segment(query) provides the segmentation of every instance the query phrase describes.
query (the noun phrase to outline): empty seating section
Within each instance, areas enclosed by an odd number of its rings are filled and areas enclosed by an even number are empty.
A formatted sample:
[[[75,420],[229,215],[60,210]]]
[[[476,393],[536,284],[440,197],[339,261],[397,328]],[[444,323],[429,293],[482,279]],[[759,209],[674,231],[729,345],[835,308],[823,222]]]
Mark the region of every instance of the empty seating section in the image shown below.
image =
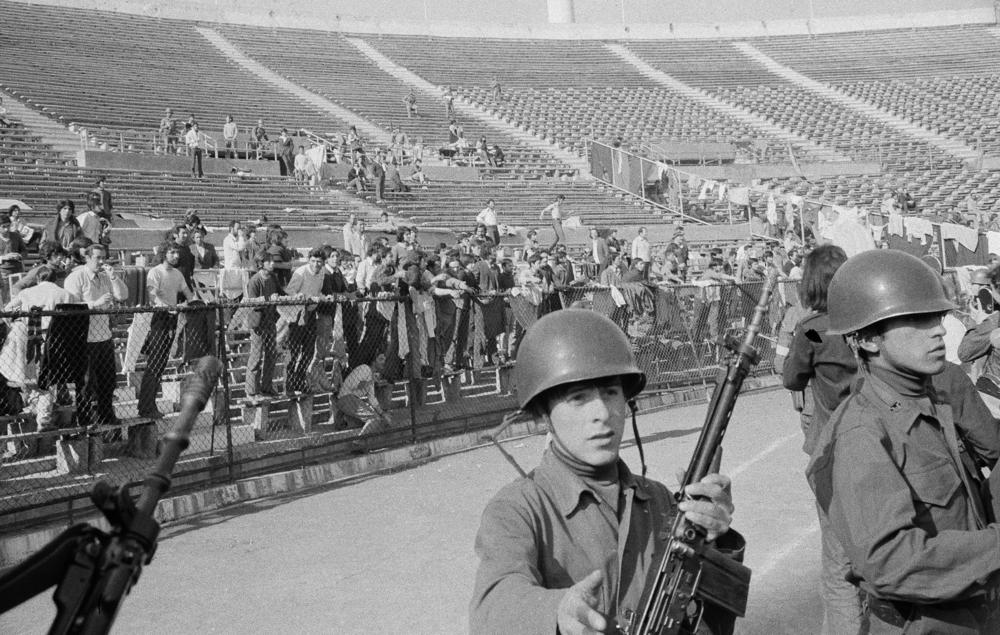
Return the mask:
[[[732,47],[728,41],[712,41],[685,40],[681,41],[630,41],[625,43],[628,48],[651,65],[690,85],[708,88],[776,84],[783,81],[757,62],[748,58]]]
[[[240,142],[244,141],[259,117],[274,134],[282,127],[327,131],[346,131],[347,124],[277,89],[231,62],[188,23],[113,13],[31,5],[0,1],[0,81],[10,93],[59,121],[81,124],[100,140],[117,146],[121,135],[138,150],[151,149],[152,137],[167,106],[172,107],[176,117],[185,122],[192,113],[205,133],[221,141],[225,115],[232,114],[240,128]]]
[[[587,138],[609,141],[621,136],[634,146],[643,141],[670,139],[680,141],[727,141],[754,137],[754,133],[744,125],[665,88],[641,74],[636,68],[609,53],[600,41],[505,40],[473,38],[433,38],[389,35],[365,39],[398,63],[436,84],[449,87],[513,124],[585,156]],[[754,156],[765,161],[788,159],[785,144],[776,141]],[[494,100],[492,87],[494,79],[500,83],[503,100]],[[748,160],[752,153],[745,143],[742,151]],[[694,55],[702,55],[702,49],[696,46]]]
[[[226,25],[219,27],[220,32],[248,55],[294,82],[326,97],[387,130],[397,125],[411,140],[422,139],[424,147],[432,152],[448,143],[449,122],[443,101],[436,96],[433,101],[423,92],[416,92],[416,116],[408,117],[403,101],[411,87],[379,68],[341,35],[314,31],[282,29],[266,29]],[[458,117],[463,126],[466,139],[472,146],[480,136],[486,136],[488,142],[498,144],[506,154],[507,163],[515,165],[524,171],[543,171],[549,173],[568,171],[568,167],[549,155],[524,147],[512,137],[500,134],[476,121]]]
[[[527,88],[577,88],[591,86],[615,88],[656,85],[630,65],[608,53],[601,42],[589,40],[562,41],[540,40],[466,38],[434,38],[411,36],[362,36],[370,44],[394,60],[431,82],[442,86],[461,87],[489,87],[495,77],[504,90]]]
[[[1000,153],[1000,131],[996,115],[995,96],[1000,88],[1000,78],[996,74],[987,76],[942,78],[926,78],[896,81],[848,82],[837,85],[842,91],[940,134],[956,138],[971,147],[978,147],[987,152]]]
[[[791,36],[752,40],[754,46],[774,59],[814,79],[831,84],[843,82],[904,80],[933,77],[969,76],[994,73],[1000,61],[1000,42],[984,26],[971,26],[827,34],[813,37]]]
[[[631,147],[666,140],[697,142],[736,142],[742,159],[748,160],[752,157],[765,162],[788,161],[786,145],[780,140],[769,138],[764,152],[754,152],[749,141],[762,136],[735,119],[721,114],[667,88],[642,86],[617,88],[592,87],[580,88],[540,89],[531,88],[508,92],[504,101],[499,104],[492,103],[489,88],[466,89],[467,96],[489,108],[505,120],[585,156],[587,138],[608,143],[621,136]]]

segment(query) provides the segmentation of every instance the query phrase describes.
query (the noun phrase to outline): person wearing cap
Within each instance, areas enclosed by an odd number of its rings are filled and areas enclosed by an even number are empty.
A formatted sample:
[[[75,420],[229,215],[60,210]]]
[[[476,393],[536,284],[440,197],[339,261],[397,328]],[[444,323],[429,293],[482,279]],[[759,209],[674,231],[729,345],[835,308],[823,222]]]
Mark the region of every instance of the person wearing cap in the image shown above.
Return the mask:
[[[722,548],[728,545],[740,550],[742,538],[729,528],[733,508],[728,478],[714,473],[687,488],[686,494],[705,498],[677,502],[664,485],[631,472],[618,454],[626,422],[635,398],[645,385],[646,377],[637,365],[624,332],[608,318],[587,309],[565,309],[544,316],[529,328],[520,344],[515,369],[518,405],[551,432],[551,440],[536,469],[502,489],[486,506],[474,545],[479,561],[470,609],[470,632],[532,634],[614,632],[637,614],[649,569],[657,567],[664,547],[663,533],[678,509]],[[733,624],[707,603],[704,624],[716,627],[713,632],[729,632]]]
[[[806,471],[820,509],[851,563],[849,581],[858,586],[872,633],[1000,633],[997,574],[1000,569],[1000,529],[982,495],[983,481],[980,466],[992,467],[1000,455],[1000,429],[961,368],[946,361],[942,317],[956,306],[947,298],[939,274],[918,258],[897,250],[868,250],[849,259],[835,272],[828,289],[829,335],[844,335],[857,360],[860,379],[821,431]]]

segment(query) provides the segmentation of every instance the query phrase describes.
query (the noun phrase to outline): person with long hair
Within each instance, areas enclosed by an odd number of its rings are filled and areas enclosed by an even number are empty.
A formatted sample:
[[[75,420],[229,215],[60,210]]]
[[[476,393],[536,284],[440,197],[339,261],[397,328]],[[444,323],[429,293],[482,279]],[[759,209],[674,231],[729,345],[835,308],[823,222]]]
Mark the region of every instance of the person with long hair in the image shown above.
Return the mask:
[[[830,324],[827,309],[827,291],[834,274],[847,259],[846,253],[838,246],[827,244],[814,249],[805,257],[803,275],[798,289],[802,306],[810,311],[796,326],[782,372],[784,388],[794,391],[804,391],[811,386],[813,413],[802,412],[802,425],[805,438],[803,449],[811,455],[821,430],[839,404],[849,395],[852,382],[858,370],[854,354],[841,335],[828,335]],[[823,634],[852,634],[868,632],[856,587],[846,580],[850,570],[850,562],[843,548],[829,527],[824,515],[820,514],[822,550],[821,595],[824,606]]]
[[[52,241],[58,243],[68,250],[75,239],[83,235],[82,229],[75,216],[75,205],[72,200],[65,199],[58,202],[55,217],[46,224],[40,241]]]

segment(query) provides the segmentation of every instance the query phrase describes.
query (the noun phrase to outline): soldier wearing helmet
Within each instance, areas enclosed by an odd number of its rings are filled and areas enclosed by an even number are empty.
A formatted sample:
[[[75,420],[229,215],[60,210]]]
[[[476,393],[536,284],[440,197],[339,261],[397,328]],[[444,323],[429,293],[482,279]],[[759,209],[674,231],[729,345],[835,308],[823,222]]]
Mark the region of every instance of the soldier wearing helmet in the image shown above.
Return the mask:
[[[849,580],[860,587],[872,633],[1000,633],[1000,607],[995,579],[1000,567],[1000,528],[981,494],[983,483],[979,466],[992,467],[1000,455],[1000,429],[961,368],[946,361],[942,317],[956,306],[947,298],[939,274],[921,260],[897,250],[871,250],[848,259],[834,274],[828,290],[829,334],[843,334],[857,357],[860,378],[821,432],[806,472],[822,513],[851,561]]]
[[[728,479],[715,473],[688,487],[687,494],[705,498],[677,503],[664,485],[631,473],[618,454],[632,399],[643,389],[646,379],[634,360],[627,337],[610,319],[586,309],[565,309],[544,316],[527,331],[520,345],[514,370],[519,406],[550,430],[552,439],[536,470],[502,489],[486,507],[475,545],[480,560],[470,612],[471,633],[558,633],[611,632],[638,609],[649,566],[656,567],[665,542],[661,535],[678,508],[694,523],[704,528],[720,549],[741,550],[741,536],[729,530],[732,507]],[[713,632],[731,632],[732,619],[708,608],[704,622],[716,626]]]

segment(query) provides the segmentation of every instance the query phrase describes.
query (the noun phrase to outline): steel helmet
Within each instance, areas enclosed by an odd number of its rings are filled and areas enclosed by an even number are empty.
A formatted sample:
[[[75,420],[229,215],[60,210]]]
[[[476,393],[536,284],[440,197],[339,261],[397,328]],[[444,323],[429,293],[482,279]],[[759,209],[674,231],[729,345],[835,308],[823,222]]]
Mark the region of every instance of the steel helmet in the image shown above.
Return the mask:
[[[519,406],[524,409],[544,391],[561,385],[606,377],[620,376],[626,399],[631,399],[645,387],[646,377],[637,365],[628,340],[621,328],[608,318],[594,311],[585,309],[563,309],[545,315],[529,328],[519,346],[514,372]]]
[[[957,308],[946,296],[940,276],[932,268],[919,258],[898,250],[869,250],[849,258],[834,274],[828,289],[828,310],[831,334],[845,334],[854,332],[883,320],[908,315],[945,312]]]
[[[970,284],[991,285],[990,274],[990,268],[977,268],[970,273]]]

